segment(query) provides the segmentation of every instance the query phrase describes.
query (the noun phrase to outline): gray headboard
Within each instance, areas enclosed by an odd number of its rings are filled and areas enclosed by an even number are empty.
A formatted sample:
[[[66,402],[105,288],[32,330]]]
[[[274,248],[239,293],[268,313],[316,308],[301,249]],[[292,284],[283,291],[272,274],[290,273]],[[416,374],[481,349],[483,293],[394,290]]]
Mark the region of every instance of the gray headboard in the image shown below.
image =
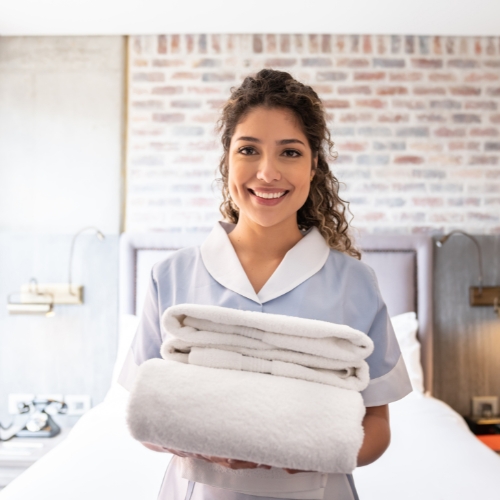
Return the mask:
[[[419,324],[419,330],[418,335],[422,350],[421,358],[424,374],[424,389],[432,394],[433,374],[433,306],[432,294],[433,248],[431,236],[417,235],[390,235],[376,234],[374,235],[365,235],[360,239],[359,244],[363,253],[362,260],[373,268],[377,276],[382,295],[391,316],[411,311],[416,311]]]
[[[432,300],[432,241],[430,237],[424,236],[390,235],[377,234],[363,236],[358,243],[363,252],[362,260],[369,264],[374,270],[377,276],[381,291],[391,316],[415,310],[419,321],[419,339],[422,345],[422,363],[424,371],[425,390],[432,392],[433,369]],[[192,233],[122,233],[120,241],[120,265],[119,308],[121,313],[132,314],[140,314],[146,291],[152,265],[177,249],[201,244],[208,233],[194,232]]]

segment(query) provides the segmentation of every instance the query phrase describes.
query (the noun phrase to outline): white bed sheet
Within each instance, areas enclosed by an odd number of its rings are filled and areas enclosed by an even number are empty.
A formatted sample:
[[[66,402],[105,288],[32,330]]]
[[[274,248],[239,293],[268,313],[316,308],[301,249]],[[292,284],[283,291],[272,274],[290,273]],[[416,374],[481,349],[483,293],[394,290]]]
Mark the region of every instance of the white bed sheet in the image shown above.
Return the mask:
[[[500,457],[486,447],[472,435],[459,415],[441,401],[414,393],[391,406],[392,443],[389,449],[383,457],[373,464],[354,471],[360,500],[469,500],[473,498],[498,498],[500,481]],[[155,500],[170,456],[147,450],[129,436],[124,415],[128,393],[119,386],[114,386],[105,401],[83,416],[64,442],[23,473],[0,493],[0,500],[102,500],[116,499],[125,500]]]
[[[442,401],[414,392],[402,400],[390,405],[391,429],[391,445],[384,455],[371,465],[357,469],[354,474],[360,500],[468,500],[484,498],[500,499],[500,456],[484,445],[471,433],[462,417]]]

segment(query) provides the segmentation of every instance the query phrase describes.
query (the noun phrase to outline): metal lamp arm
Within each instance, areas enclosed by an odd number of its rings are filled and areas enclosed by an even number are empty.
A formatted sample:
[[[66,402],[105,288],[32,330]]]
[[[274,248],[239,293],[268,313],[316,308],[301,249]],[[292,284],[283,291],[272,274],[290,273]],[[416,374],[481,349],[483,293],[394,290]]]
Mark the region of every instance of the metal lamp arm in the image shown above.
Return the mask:
[[[71,244],[70,255],[69,259],[68,280],[69,294],[76,295],[72,290],[72,268],[74,249],[76,241],[79,235],[86,231],[90,230],[94,230],[96,232],[96,236],[101,240],[105,238],[104,234],[96,227],[92,226],[88,226],[80,230],[73,236]]]
[[[477,252],[478,256],[479,274],[479,293],[482,294],[483,284],[483,265],[481,249],[480,245],[477,239],[473,236],[461,230],[454,230],[449,233],[440,239],[437,243],[440,247],[452,236],[455,234],[460,234],[472,240],[476,247]]]

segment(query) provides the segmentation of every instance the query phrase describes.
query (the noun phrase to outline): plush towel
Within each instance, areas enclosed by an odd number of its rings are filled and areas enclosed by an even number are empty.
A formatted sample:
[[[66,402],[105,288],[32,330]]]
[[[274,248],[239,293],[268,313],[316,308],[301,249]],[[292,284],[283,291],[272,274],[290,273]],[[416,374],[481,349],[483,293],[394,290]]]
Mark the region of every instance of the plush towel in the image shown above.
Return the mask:
[[[162,315],[162,325],[169,335],[161,350],[164,360],[152,359],[140,366],[130,401],[128,420],[132,435],[137,439],[184,451],[256,462],[273,466],[330,473],[344,473],[353,471],[363,437],[362,420],[365,410],[360,392],[368,383],[368,367],[364,360],[373,351],[373,343],[367,335],[345,325],[287,316],[209,306],[183,304],[171,307]]]
[[[339,360],[356,362],[369,356],[373,350],[373,342],[366,334],[348,326],[323,321],[266,313],[238,310],[229,308],[191,304],[179,304],[167,309],[162,317],[163,328],[174,337],[189,343],[201,343],[205,345],[229,345],[253,349],[282,349]]]
[[[362,420],[365,410],[361,396],[358,392],[328,385],[260,373],[210,368],[152,358],[140,366],[129,403],[128,422],[132,434],[136,439],[190,452],[250,461],[277,467],[333,473],[349,473],[355,468],[357,455],[363,439]]]
[[[163,325],[172,338],[165,341],[161,351],[163,358],[200,366],[257,372],[300,379],[360,391],[366,388],[369,382],[369,370],[364,358],[372,352],[373,343],[365,334],[347,326],[321,321],[257,312],[243,311],[213,306],[182,304],[167,309],[162,318]]]
[[[231,346],[221,346],[206,348],[202,346],[194,346],[173,338],[162,345],[162,358],[185,363],[208,367],[257,372],[306,380],[331,385],[342,388],[360,391],[366,388],[369,382],[369,372],[367,363],[361,359],[358,363],[341,361],[318,357],[285,350],[262,350],[238,348]]]

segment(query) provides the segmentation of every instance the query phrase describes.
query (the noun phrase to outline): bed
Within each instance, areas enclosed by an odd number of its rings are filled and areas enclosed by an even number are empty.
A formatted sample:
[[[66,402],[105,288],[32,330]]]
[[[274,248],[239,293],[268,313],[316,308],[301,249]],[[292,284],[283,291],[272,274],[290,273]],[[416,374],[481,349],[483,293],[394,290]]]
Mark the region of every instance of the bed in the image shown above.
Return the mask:
[[[362,238],[363,259],[374,268],[391,316],[401,318],[404,313],[416,312],[419,321],[418,342],[412,340],[413,356],[419,350],[418,358],[408,359],[413,365],[415,391],[401,401],[391,404],[392,443],[384,456],[372,465],[355,470],[355,478],[360,500],[469,500],[473,498],[499,498],[500,458],[472,435],[461,417],[446,404],[432,397],[432,240],[424,236],[403,236],[369,235]],[[170,456],[149,451],[130,437],[125,421],[128,392],[115,382],[136,328],[151,266],[178,248],[199,244],[205,235],[197,233],[185,234],[124,234],[120,241],[120,335],[118,353],[111,385],[104,401],[85,414],[73,428],[66,440],[32,466],[0,492],[0,500],[82,500],[86,499],[155,500]]]

